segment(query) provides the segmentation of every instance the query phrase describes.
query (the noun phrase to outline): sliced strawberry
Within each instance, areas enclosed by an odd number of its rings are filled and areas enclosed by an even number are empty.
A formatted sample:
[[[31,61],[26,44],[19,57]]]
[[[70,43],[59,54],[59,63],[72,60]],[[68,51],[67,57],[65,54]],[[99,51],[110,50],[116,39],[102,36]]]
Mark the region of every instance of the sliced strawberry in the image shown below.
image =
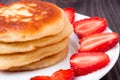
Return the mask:
[[[52,76],[36,76],[30,79],[31,80],[74,80],[74,71],[72,69],[68,69],[64,70],[61,69],[61,70],[54,72]]]
[[[31,80],[52,80],[51,77],[47,76],[36,76],[30,79]]]
[[[89,18],[82,20],[76,21],[74,24],[74,28],[75,32],[79,38],[86,36],[88,36],[95,33],[99,33],[105,30],[107,25],[107,23],[105,19],[104,18],[96,17],[92,17],[94,18]]]
[[[106,66],[109,62],[110,60],[109,61],[109,56],[103,52],[80,52],[78,53],[77,53],[71,56],[70,61],[71,68],[74,70],[75,74],[75,76],[85,75],[92,72],[102,68]]]
[[[0,3],[0,7],[4,5],[3,3]]]
[[[62,70],[56,71],[54,74],[53,72],[52,79],[53,80],[74,80],[74,71],[70,69],[66,69],[68,70]]]
[[[63,8],[64,11],[70,22],[73,23],[75,18],[75,9],[70,7],[66,7],[68,8]]]
[[[110,33],[99,33],[95,34],[85,37],[83,37],[80,41],[80,47],[78,51],[80,52],[83,51],[88,51],[88,52],[92,51],[97,52],[95,51],[100,52],[104,51],[102,52],[104,52],[110,49],[115,46],[118,42],[119,38],[117,33],[113,32],[108,32]]]

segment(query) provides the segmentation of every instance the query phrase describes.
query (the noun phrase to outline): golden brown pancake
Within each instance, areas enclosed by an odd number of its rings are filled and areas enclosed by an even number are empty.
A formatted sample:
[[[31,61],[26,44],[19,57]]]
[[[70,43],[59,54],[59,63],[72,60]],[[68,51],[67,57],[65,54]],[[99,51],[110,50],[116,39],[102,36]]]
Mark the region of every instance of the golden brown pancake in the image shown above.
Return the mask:
[[[55,35],[63,30],[64,26],[64,20],[65,16],[64,15],[64,11],[62,9],[51,3],[37,0],[33,1],[32,0],[30,1],[25,1],[27,2],[21,1],[15,2],[1,7],[0,10],[0,41],[3,42],[13,42],[26,41],[30,40],[39,39],[43,37],[54,35]]]
[[[73,29],[73,28],[69,21],[66,19],[65,22],[64,28],[62,32],[61,32],[56,35],[42,38],[36,40],[21,42],[12,42],[6,43],[4,42],[0,42],[0,54],[12,54],[18,52],[26,52],[31,51],[40,47],[46,46],[52,44],[59,42],[61,40],[66,37],[70,37],[68,36],[72,33]]]
[[[64,11],[60,8],[54,4],[47,2],[36,0],[19,0],[21,1],[14,2],[10,4],[5,5],[0,8],[0,70],[11,71],[18,71],[29,70],[33,70],[50,66],[59,62],[65,58],[67,54],[69,43],[69,35],[72,33],[73,29],[72,25],[66,17]]]
[[[34,70],[43,68],[51,66],[60,62],[61,61],[67,56],[68,52],[68,48],[66,48],[66,49],[54,55],[44,58],[40,60],[27,65],[22,66],[18,67],[13,67],[5,71],[23,71]]]
[[[70,39],[67,38],[63,39],[63,40],[59,42],[48,46],[42,47],[34,51],[29,52],[25,52],[21,54],[21,53],[16,54],[12,54],[0,55],[0,70],[4,70],[8,69],[12,67],[14,67],[26,65],[37,61],[42,59],[48,56],[50,56],[56,54],[61,51],[65,49],[67,47],[68,47],[69,40]]]

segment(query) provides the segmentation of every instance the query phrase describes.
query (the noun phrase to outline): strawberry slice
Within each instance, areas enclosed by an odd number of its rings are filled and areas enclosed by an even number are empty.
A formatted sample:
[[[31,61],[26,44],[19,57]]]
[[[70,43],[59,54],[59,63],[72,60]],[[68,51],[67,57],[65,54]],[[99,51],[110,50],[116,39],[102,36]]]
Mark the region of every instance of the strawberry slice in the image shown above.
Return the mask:
[[[70,69],[66,69],[68,70],[62,70],[56,71],[54,74],[53,72],[52,79],[53,80],[74,80],[74,71]]]
[[[0,7],[4,5],[3,3],[0,3]]]
[[[93,72],[104,67],[108,64],[110,60],[108,55],[103,52],[78,52],[80,53],[73,54],[70,59],[70,65],[73,70],[74,70],[75,74],[75,76],[85,75],[89,73]]]
[[[72,69],[68,69],[64,70],[61,69],[57,71],[52,74],[52,76],[36,76],[31,78],[30,80],[74,80],[74,71]]]
[[[108,32],[110,33],[99,33],[84,37],[80,40],[80,47],[78,51],[79,52],[84,51],[91,52],[89,51],[98,52],[102,52],[103,51],[104,52],[110,49],[115,46],[118,42],[119,38],[117,33],[113,32]]]
[[[75,18],[75,9],[71,7],[66,7],[68,8],[63,8],[64,11],[70,22],[73,23]]]
[[[31,80],[52,80],[51,77],[47,76],[36,76],[30,79]]]
[[[82,20],[76,21],[74,24],[74,28],[75,32],[79,38],[81,38],[85,36],[88,36],[95,33],[99,33],[105,30],[107,25],[107,23],[105,19],[104,18],[96,17],[91,17],[93,18],[89,18]]]

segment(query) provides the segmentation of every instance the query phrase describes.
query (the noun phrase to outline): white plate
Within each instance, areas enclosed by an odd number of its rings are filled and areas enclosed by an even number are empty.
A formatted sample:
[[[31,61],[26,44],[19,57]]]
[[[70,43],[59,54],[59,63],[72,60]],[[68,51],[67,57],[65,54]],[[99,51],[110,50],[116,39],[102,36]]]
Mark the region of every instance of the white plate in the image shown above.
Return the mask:
[[[66,69],[70,68],[69,61],[70,56],[74,53],[76,52],[79,47],[79,43],[78,45],[79,40],[75,34],[73,32],[71,36],[70,35],[70,40],[69,51],[68,56],[61,62],[55,65],[48,68],[41,69],[33,71],[19,72],[0,72],[0,80],[28,80],[32,77],[38,75],[50,75],[56,71],[60,69]],[[105,74],[109,72],[109,71],[114,65],[118,58],[119,54],[119,42],[115,47],[106,52],[109,56],[110,58],[110,63],[105,67],[101,69],[87,75],[76,77],[75,80],[98,80],[102,78]],[[87,18],[89,17],[80,14],[76,14],[76,20]],[[111,32],[111,30],[107,28],[105,31],[106,32]]]

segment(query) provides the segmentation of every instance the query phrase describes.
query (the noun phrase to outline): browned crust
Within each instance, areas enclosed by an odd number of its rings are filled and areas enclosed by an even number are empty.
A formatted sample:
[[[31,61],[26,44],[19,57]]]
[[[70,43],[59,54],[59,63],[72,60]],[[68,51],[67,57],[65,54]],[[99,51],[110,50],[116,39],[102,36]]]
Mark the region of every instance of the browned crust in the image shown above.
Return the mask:
[[[61,12],[58,8],[58,7],[50,3],[42,1],[29,1],[27,2],[22,1],[16,2],[15,2],[11,4],[7,5],[6,5],[0,8],[5,8],[5,10],[11,6],[15,4],[23,4],[29,7],[27,8],[30,13],[32,13],[32,16],[17,15],[15,16],[8,16],[7,18],[1,15],[1,11],[0,14],[0,34],[10,32],[18,32],[27,33],[31,33],[31,34],[36,32],[36,33],[42,30],[42,28],[46,26],[48,24],[50,25],[52,23],[56,20],[60,18],[61,14]],[[27,22],[21,21],[23,19],[31,19],[31,20]],[[25,9],[25,7],[21,7],[23,8],[20,8],[20,10]],[[11,19],[16,18],[18,19],[14,21]],[[33,6],[29,4],[36,4],[36,6],[33,5]]]

